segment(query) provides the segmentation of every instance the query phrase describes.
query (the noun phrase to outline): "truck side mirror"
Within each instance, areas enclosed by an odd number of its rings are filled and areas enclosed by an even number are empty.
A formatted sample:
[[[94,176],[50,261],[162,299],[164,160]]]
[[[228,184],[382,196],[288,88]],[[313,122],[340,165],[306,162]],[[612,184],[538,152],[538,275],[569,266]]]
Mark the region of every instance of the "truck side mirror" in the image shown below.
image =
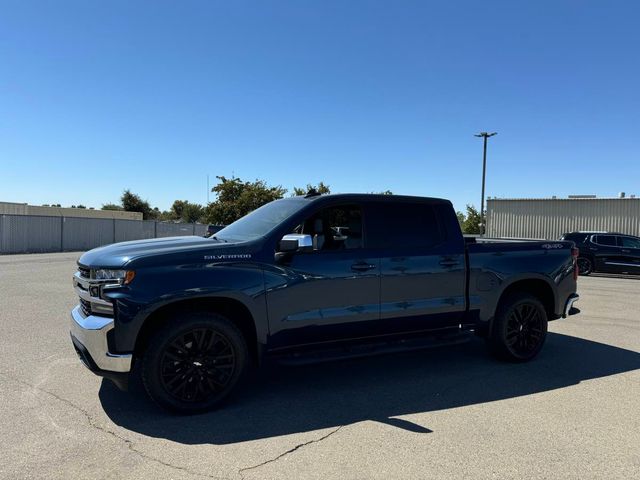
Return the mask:
[[[275,255],[275,260],[279,263],[290,259],[295,253],[308,252],[313,251],[313,240],[311,235],[303,234],[287,234],[278,242],[278,250]]]
[[[313,250],[313,243],[311,235],[303,234],[286,234],[280,241],[278,250],[281,252],[304,252]]]

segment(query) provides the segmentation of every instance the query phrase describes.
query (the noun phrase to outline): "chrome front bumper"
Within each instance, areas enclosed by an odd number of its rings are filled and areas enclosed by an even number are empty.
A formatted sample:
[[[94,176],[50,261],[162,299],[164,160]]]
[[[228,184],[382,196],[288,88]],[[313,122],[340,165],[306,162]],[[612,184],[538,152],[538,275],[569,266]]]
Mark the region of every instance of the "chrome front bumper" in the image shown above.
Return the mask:
[[[575,294],[570,295],[566,302],[562,317],[562,318],[566,318],[568,316],[575,314],[579,312],[580,311],[575,308],[574,307],[574,303],[578,301],[579,300],[579,296],[577,293],[573,293]]]
[[[107,372],[127,373],[131,370],[132,358],[131,354],[120,355],[109,352],[107,337],[108,332],[114,328],[114,318],[91,315],[85,317],[80,306],[76,306],[71,313],[71,334],[74,345],[80,358],[87,368],[95,372],[96,370]]]

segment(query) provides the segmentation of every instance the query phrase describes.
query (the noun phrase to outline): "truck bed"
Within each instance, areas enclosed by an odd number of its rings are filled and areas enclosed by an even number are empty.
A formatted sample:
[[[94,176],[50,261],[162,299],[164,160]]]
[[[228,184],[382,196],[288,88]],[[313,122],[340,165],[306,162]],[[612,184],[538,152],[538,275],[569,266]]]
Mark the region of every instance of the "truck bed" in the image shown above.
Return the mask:
[[[568,298],[575,292],[575,265],[572,255],[573,242],[520,239],[469,238],[465,236],[468,264],[468,299],[470,312],[477,312],[480,320],[488,321],[494,314],[494,309],[499,297],[498,293],[517,282],[528,282],[532,285],[537,282],[540,295],[549,295],[550,318],[557,318],[562,315]]]

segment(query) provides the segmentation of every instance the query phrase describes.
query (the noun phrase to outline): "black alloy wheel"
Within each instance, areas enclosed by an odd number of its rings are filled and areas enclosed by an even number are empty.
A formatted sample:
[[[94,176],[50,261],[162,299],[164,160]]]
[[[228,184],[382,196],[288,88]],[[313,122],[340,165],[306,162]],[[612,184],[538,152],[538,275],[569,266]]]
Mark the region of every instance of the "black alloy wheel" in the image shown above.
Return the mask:
[[[590,259],[585,257],[579,257],[577,260],[578,270],[579,274],[585,276],[590,275],[593,271],[593,265]]]
[[[516,355],[526,357],[532,354],[539,346],[544,337],[545,333],[544,323],[546,320],[535,304],[527,303],[520,303],[511,309],[507,317],[505,338],[507,347],[513,351]]]
[[[150,397],[162,407],[175,412],[188,414],[204,412],[216,407],[233,392],[241,381],[249,365],[249,356],[246,341],[238,327],[230,320],[220,315],[207,312],[187,312],[168,319],[164,327],[160,329],[149,339],[147,348],[143,355],[141,372],[144,385]]]
[[[541,350],[546,338],[548,322],[548,315],[542,303],[536,296],[526,293],[515,293],[506,298],[502,299],[496,313],[487,342],[490,351],[498,358],[513,362],[524,362],[533,359]]]
[[[164,348],[160,362],[162,386],[180,402],[199,402],[217,394],[227,388],[232,378],[236,365],[236,354],[230,341],[222,334],[212,328],[198,328],[180,334]]]

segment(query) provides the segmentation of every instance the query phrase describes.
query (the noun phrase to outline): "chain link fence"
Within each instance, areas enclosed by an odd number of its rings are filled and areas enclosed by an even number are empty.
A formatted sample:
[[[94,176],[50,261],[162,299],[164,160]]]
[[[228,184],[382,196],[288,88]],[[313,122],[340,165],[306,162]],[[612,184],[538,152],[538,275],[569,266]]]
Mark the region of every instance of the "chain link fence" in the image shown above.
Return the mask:
[[[61,252],[66,251],[82,251],[117,242],[164,237],[193,235],[204,236],[208,225],[200,224],[170,223],[151,221],[70,217],[19,215],[2,214],[0,218],[0,254]]]

